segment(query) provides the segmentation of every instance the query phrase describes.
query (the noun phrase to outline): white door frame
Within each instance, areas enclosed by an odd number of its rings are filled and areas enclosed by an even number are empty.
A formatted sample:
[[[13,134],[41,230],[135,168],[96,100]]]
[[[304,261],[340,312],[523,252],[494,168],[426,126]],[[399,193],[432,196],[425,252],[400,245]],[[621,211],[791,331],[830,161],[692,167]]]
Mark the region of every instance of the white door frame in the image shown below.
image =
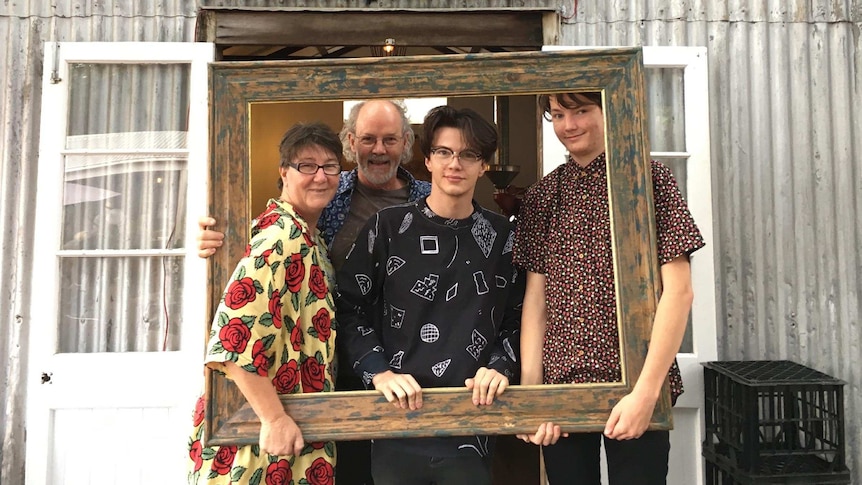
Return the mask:
[[[33,277],[31,303],[29,312],[30,330],[27,354],[29,358],[27,397],[26,484],[45,485],[50,479],[51,442],[54,410],[82,405],[91,408],[108,408],[130,406],[122,398],[143,385],[157,389],[173,378],[188,389],[189,396],[177,396],[168,401],[155,395],[133,403],[135,407],[159,406],[187,401],[193,405],[193,397],[200,387],[204,321],[206,305],[206,263],[196,255],[197,218],[207,210],[208,184],[207,166],[208,114],[207,64],[214,59],[214,46],[207,43],[120,42],[116,43],[48,43],[44,45],[45,58],[42,91],[42,107],[36,205],[36,214],[62,214],[64,198],[64,156],[69,104],[69,66],[74,63],[103,64],[190,64],[190,94],[187,163],[188,178],[185,241],[183,304],[184,327],[177,352],[69,354],[57,354],[57,318],[59,294],[59,253],[61,238],[61,221],[49,220],[35,225]],[[127,372],[146,369],[155,359],[168,362],[179,369],[188,369],[189,373],[171,376],[144,374],[145,382],[131,382],[126,378]],[[64,376],[72,377],[70,368],[88,370],[81,381],[80,371],[74,377],[77,385],[72,390]],[[98,450],[93,450],[93,468],[100,466]],[[95,367],[106,358],[119,365]],[[52,378],[47,384],[42,382],[43,374]],[[132,450],[134,445],[132,436],[126,437]],[[193,324],[202,321],[200,329]]]

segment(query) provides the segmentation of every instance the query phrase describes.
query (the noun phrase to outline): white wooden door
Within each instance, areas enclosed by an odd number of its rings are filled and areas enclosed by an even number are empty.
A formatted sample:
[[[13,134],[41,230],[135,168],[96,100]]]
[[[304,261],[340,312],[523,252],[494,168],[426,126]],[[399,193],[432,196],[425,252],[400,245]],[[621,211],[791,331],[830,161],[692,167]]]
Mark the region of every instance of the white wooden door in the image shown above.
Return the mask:
[[[33,302],[29,317],[29,375],[27,407],[26,481],[27,485],[185,483],[186,444],[195,398],[202,385],[203,338],[206,325],[206,266],[196,254],[197,217],[207,211],[207,63],[213,59],[213,45],[201,43],[45,43],[45,53],[35,229]]]
[[[664,47],[644,46],[643,50],[646,75],[648,114],[652,158],[663,162],[672,169],[698,226],[708,245],[694,254],[691,261],[693,286],[695,295],[687,335],[677,359],[681,369],[685,390],[673,410],[674,429],[671,433],[671,457],[667,483],[700,485],[704,483],[701,450],[703,438],[703,375],[700,363],[717,359],[714,262],[709,125],[707,51],[706,47]],[[548,173],[566,160],[566,148],[557,140],[550,122],[545,121],[543,127],[543,174]],[[545,46],[544,50],[578,49],[582,47]]]

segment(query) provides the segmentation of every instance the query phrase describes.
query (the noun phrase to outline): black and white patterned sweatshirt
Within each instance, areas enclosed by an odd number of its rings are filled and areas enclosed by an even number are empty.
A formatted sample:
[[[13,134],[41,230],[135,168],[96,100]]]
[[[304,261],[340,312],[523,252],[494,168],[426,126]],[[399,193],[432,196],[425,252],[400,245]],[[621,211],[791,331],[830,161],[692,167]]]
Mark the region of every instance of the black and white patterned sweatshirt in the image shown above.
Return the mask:
[[[458,220],[439,217],[421,200],[384,209],[371,218],[360,233],[337,276],[339,297],[337,301],[338,345],[345,346],[355,372],[369,385],[374,374],[388,370],[412,375],[423,388],[460,387],[483,366],[502,372],[514,383],[518,367],[518,343],[525,278],[511,262],[515,227],[502,216],[485,209],[474,202],[474,210],[470,217]],[[482,456],[488,453],[488,438],[473,436],[403,440],[378,440],[430,456],[456,456],[462,453],[478,452]]]

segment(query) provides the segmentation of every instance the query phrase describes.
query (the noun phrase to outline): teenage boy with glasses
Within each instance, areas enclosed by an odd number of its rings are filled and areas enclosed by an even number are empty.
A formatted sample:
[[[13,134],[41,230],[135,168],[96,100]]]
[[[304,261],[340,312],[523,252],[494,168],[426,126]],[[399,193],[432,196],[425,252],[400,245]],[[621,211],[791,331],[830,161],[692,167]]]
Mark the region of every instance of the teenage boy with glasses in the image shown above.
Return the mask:
[[[397,408],[392,412],[406,412],[422,408],[422,388],[465,386],[472,391],[473,405],[488,405],[507,388],[517,369],[517,349],[524,278],[511,262],[514,227],[502,216],[481,207],[472,200],[476,184],[497,148],[496,128],[472,110],[441,106],[430,111],[425,119],[421,148],[432,179],[429,197],[381,210],[363,226],[337,276],[340,291],[336,300],[342,351],[345,347],[355,371]],[[490,483],[489,468],[493,439],[487,435],[375,440],[372,447],[372,473],[376,485],[481,485]]]

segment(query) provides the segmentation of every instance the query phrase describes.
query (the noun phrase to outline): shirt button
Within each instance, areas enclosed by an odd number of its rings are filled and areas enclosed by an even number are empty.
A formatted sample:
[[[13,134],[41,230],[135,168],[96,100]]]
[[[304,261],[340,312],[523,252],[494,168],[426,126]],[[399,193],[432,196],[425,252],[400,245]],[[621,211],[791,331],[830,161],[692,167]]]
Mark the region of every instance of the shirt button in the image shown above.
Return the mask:
[[[577,355],[580,356],[584,356],[585,354],[586,353],[582,350],[580,348],[577,352]]]
[[[588,197],[589,196],[585,194],[583,195],[582,196],[582,200],[586,200]]]
[[[579,253],[578,256],[579,259],[583,259],[584,257],[584,253]]]

